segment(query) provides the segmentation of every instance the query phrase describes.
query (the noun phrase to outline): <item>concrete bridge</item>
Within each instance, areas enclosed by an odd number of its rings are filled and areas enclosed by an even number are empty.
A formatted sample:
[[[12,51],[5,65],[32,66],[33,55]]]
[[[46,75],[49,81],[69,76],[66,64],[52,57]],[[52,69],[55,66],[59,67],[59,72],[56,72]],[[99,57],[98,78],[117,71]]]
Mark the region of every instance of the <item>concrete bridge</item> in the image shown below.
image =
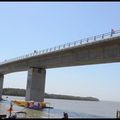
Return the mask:
[[[22,56],[12,59],[6,60],[2,62],[0,62],[0,97],[1,99],[3,85],[4,75],[9,73],[21,71],[28,71],[27,85],[26,92],[26,100],[43,101],[44,101],[45,80],[46,74],[46,69],[51,68],[61,67],[76,66],[81,65],[96,64],[105,63],[120,62],[120,29],[116,31],[107,33],[87,38],[69,43],[55,47],[39,51],[35,51],[32,53]]]

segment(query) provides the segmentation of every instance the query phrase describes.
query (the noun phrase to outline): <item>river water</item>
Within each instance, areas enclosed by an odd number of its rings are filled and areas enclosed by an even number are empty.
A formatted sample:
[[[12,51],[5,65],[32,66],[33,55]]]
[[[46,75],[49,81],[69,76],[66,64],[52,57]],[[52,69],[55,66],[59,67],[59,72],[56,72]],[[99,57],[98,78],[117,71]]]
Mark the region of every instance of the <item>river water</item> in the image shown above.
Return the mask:
[[[63,112],[67,112],[70,119],[71,118],[116,118],[116,111],[119,110],[120,110],[120,102],[104,101],[86,101],[72,100],[54,99],[44,99],[44,101],[50,103],[46,105],[54,108],[53,109],[49,109],[47,108],[40,111],[38,110],[32,110],[27,108],[16,106],[18,105],[13,105],[13,114],[16,111],[25,111],[27,114],[26,118],[62,118],[63,116]],[[4,96],[1,97],[7,101],[0,101],[0,114],[5,114],[9,115],[9,112],[6,110],[8,109],[10,105],[10,101],[13,100],[25,100],[25,97],[7,96],[8,97]]]

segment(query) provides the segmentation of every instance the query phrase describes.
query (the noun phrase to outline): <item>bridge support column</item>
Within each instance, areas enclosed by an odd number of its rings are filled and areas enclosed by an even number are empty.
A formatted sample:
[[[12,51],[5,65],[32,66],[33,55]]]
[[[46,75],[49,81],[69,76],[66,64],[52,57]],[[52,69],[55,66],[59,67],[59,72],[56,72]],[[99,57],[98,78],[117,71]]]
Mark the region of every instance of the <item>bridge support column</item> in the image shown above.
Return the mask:
[[[3,83],[4,75],[0,74],[0,101],[2,99],[2,95]]]
[[[44,97],[45,87],[45,82],[46,70],[42,68],[41,69],[35,68],[30,68],[28,71],[27,85],[26,94],[26,100],[28,101],[32,100],[37,102],[41,102],[44,101]]]

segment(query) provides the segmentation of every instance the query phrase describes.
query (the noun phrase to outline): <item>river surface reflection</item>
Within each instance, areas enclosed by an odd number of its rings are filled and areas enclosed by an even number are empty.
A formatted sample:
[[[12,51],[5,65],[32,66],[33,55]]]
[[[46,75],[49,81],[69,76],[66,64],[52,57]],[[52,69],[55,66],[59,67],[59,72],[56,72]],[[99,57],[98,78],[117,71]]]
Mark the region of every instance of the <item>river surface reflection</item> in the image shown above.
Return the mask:
[[[48,106],[53,107],[54,107],[53,109],[49,109],[47,108],[40,111],[41,110],[33,110],[22,107],[20,107],[16,105],[13,106],[13,112],[18,111],[25,111],[27,114],[26,118],[62,118],[63,116],[63,112],[67,112],[70,119],[71,118],[115,118],[116,116],[116,111],[119,110],[120,110],[120,102],[104,101],[87,101],[71,100],[53,99],[44,99],[44,101],[49,103]],[[1,101],[0,104],[0,114],[5,114],[9,115],[9,112],[6,110],[8,109],[10,105],[10,101],[13,100],[25,100],[25,98],[24,97],[8,96],[2,96],[3,99],[5,99],[5,101]]]

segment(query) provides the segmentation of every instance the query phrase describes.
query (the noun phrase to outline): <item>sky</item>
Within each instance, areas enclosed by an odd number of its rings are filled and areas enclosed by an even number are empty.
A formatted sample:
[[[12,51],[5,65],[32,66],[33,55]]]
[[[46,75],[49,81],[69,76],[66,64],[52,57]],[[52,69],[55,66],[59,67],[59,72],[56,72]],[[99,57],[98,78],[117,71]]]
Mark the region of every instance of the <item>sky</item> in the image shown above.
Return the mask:
[[[120,2],[0,2],[0,61],[2,61],[21,56],[26,54],[31,53],[35,50],[41,50],[49,48],[63,44],[71,42],[92,36],[108,32],[113,28],[116,30],[120,30]],[[120,101],[120,95],[118,95],[120,88],[120,76],[119,78],[120,70],[120,62],[116,63],[110,63],[79,66],[65,67],[56,68],[50,69],[46,69],[45,92],[51,94],[58,94],[78,96],[85,97],[92,96],[90,97],[95,97],[101,100],[110,101]],[[22,72],[17,72],[4,75],[4,81],[3,88],[19,88],[26,89],[27,81],[27,70]]]

